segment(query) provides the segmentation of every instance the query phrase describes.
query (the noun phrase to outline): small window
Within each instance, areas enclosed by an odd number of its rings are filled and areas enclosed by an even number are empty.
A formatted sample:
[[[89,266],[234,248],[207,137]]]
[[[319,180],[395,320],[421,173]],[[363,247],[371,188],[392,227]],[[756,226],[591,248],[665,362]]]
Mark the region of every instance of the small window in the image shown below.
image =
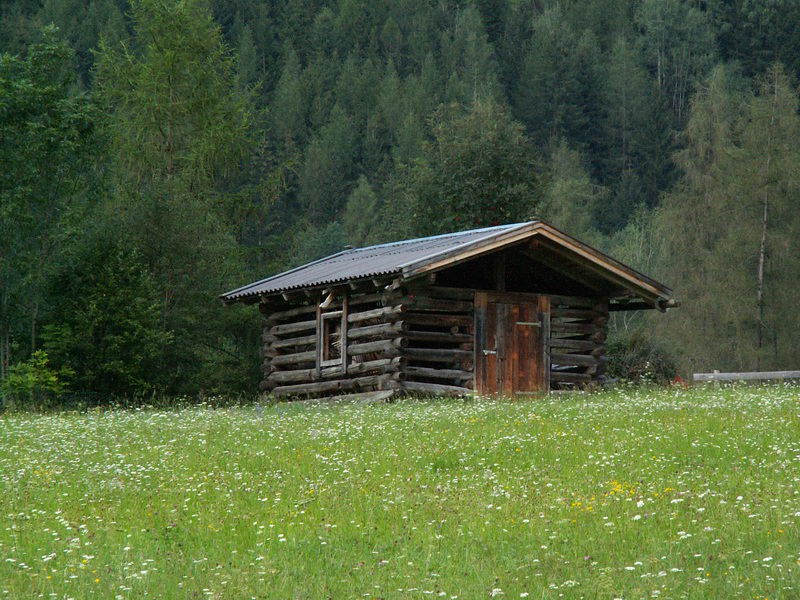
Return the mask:
[[[321,314],[320,325],[319,340],[321,353],[320,356],[320,366],[329,366],[341,364],[343,356],[342,352],[343,338],[342,331],[343,315],[342,311],[335,311]]]

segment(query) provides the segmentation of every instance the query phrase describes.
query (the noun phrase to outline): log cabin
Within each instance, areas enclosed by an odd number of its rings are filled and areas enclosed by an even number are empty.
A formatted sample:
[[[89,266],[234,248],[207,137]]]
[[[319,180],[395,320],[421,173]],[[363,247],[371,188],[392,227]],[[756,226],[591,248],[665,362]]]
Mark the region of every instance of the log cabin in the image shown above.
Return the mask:
[[[669,288],[570,236],[547,223],[537,220],[346,250],[225,293],[221,297],[224,303],[258,304],[263,317],[263,376],[259,389],[282,399],[330,398],[343,396],[376,401],[402,394],[464,395],[468,394],[507,395],[545,392],[602,383],[604,377],[606,336],[610,312],[651,309],[664,311],[677,305]]]

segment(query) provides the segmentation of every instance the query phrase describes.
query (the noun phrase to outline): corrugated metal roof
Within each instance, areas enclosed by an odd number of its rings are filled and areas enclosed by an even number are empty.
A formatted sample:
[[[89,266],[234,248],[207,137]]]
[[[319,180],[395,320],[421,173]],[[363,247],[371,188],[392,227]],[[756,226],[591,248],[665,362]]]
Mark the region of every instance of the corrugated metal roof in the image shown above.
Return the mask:
[[[221,297],[227,301],[255,295],[276,293],[300,288],[313,287],[371,277],[399,273],[406,267],[438,255],[462,248],[478,242],[493,238],[515,229],[531,225],[536,221],[471,230],[429,237],[402,241],[355,249],[350,249],[225,293]]]

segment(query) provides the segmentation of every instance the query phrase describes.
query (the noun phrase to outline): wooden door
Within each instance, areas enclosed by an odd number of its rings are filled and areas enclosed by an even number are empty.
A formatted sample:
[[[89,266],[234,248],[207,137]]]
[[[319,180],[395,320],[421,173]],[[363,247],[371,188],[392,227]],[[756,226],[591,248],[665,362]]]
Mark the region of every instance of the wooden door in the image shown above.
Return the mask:
[[[549,354],[546,346],[549,336],[549,298],[542,296],[477,292],[475,301],[476,335],[476,350],[475,371],[476,391],[485,394],[509,394],[547,391],[549,387]]]

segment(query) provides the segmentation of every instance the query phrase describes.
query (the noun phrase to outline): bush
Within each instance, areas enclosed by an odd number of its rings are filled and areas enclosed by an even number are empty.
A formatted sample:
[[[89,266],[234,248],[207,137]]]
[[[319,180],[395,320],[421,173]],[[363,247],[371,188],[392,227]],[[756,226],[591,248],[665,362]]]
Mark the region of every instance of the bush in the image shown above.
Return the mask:
[[[52,407],[65,388],[64,380],[72,374],[69,369],[62,369],[57,371],[50,367],[47,353],[41,350],[35,352],[27,361],[18,363],[10,368],[7,378],[0,383],[0,394],[3,400],[2,407],[8,409],[31,408],[39,409]]]
[[[636,383],[666,383],[673,380],[678,372],[673,358],[666,349],[641,331],[630,333],[612,335],[609,339],[606,350],[608,363],[607,374],[609,378],[614,378]]]

